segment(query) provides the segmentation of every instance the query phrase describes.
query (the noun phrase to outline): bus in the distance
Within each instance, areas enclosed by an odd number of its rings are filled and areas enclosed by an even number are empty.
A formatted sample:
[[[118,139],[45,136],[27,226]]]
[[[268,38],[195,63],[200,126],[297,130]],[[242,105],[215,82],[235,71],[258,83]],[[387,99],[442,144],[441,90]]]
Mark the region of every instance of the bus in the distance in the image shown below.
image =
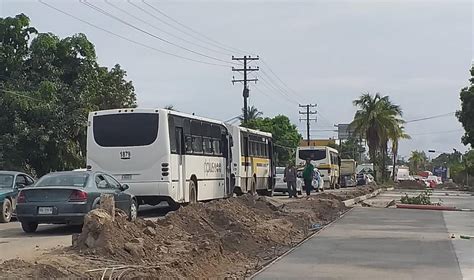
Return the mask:
[[[231,159],[230,138],[227,128],[223,122],[163,109],[140,109],[119,109],[91,112],[88,119],[87,146],[87,167],[112,173],[122,183],[127,183],[130,187],[129,191],[137,197],[140,204],[156,205],[162,201],[167,201],[172,207],[179,204],[230,197],[233,191],[230,187],[230,163]]]
[[[245,193],[264,195],[272,195],[275,182],[275,166],[273,152],[273,147],[272,134],[242,127],[228,124],[228,128],[233,140],[232,153],[231,183],[235,193],[238,195]]]
[[[299,170],[302,170],[305,164],[306,160],[310,159],[312,164],[319,169],[321,176],[324,181],[324,187],[328,186],[330,188],[334,188],[339,187],[340,159],[339,155],[338,150],[330,147],[324,146],[301,146],[297,148],[296,155],[296,165]]]

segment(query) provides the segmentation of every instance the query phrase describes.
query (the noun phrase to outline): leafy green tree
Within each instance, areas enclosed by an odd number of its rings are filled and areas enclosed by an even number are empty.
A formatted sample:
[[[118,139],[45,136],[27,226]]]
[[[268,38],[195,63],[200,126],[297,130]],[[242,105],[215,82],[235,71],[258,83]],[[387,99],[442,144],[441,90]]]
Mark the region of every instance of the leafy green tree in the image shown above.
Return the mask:
[[[379,93],[373,95],[367,94],[360,95],[359,99],[354,100],[353,103],[358,109],[351,124],[351,129],[355,131],[356,136],[366,138],[369,151],[369,156],[371,161],[374,165],[375,174],[377,180],[384,180],[386,171],[386,163],[388,143],[390,137],[399,127],[403,122],[401,119],[402,111],[400,107],[392,103],[387,95],[382,97]]]
[[[470,82],[470,86],[462,89],[460,94],[461,104],[461,110],[457,112],[457,116],[459,120],[462,124],[465,130],[465,133],[461,141],[466,145],[471,145],[471,147],[474,147],[474,67],[473,65],[470,71],[471,75]]]
[[[84,34],[78,34],[62,39],[51,33],[37,33],[36,28],[30,27],[28,17],[22,14],[12,18],[0,18],[0,60],[6,63],[0,63],[0,135],[0,168],[24,170],[41,175],[53,170],[65,170],[79,167],[85,165],[87,116],[89,111],[136,106],[136,98],[132,83],[125,80],[126,72],[117,65],[110,69],[101,66],[97,63],[94,45],[87,38]]]
[[[361,154],[365,153],[365,148],[361,143],[360,139],[359,139],[355,137],[352,137],[342,142],[341,143],[338,148],[341,158],[346,159],[353,159],[360,163],[362,161]]]
[[[246,125],[246,127],[272,133],[274,141],[274,149],[277,156],[276,161],[277,165],[286,165],[290,161],[294,161],[295,151],[301,139],[301,135],[299,134],[296,126],[292,124],[287,116],[279,115],[272,118],[260,118],[251,119]]]
[[[426,165],[428,162],[428,158],[425,153],[426,152],[420,151],[412,151],[409,159],[409,163],[412,173],[415,174],[426,169]]]
[[[248,106],[247,113],[247,117],[249,122],[261,117],[263,114],[263,113],[253,106]],[[244,108],[242,108],[242,114],[239,118],[242,124],[244,121]]]

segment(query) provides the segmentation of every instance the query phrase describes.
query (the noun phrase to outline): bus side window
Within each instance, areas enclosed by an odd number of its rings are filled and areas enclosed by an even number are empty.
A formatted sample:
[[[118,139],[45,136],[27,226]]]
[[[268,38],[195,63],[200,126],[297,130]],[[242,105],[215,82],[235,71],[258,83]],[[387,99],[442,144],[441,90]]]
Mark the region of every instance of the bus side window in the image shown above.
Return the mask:
[[[220,140],[216,139],[213,139],[212,142],[214,155],[222,155],[221,147],[220,143],[221,144]]]
[[[189,135],[188,134],[185,138],[185,145],[186,153],[188,154],[192,154],[193,151],[192,146],[192,137]]]

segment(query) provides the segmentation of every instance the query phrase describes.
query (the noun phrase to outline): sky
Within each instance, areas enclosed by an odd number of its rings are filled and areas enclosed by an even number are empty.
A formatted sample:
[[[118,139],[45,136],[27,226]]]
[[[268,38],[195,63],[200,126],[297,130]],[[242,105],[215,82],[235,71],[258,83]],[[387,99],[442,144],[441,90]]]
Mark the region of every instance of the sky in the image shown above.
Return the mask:
[[[139,107],[163,107],[171,104],[178,110],[225,121],[239,115],[243,105],[242,84],[232,84],[232,78],[241,79],[241,75],[231,70],[232,56],[258,55],[260,59],[249,64],[260,67],[260,71],[251,73],[250,77],[260,79],[257,83],[251,83],[249,104],[258,108],[266,116],[287,115],[305,136],[305,122],[300,122],[298,104],[317,104],[317,121],[311,122],[311,135],[313,139],[336,137],[334,124],[350,123],[356,110],[351,102],[362,94],[379,92],[401,106],[407,121],[450,113],[460,109],[459,90],[468,85],[469,72],[473,59],[473,6],[471,1],[410,1],[406,0],[392,1],[167,1],[145,0],[151,7],[139,0],[109,0],[112,5],[100,0],[88,1],[120,20],[109,17],[75,0],[42,0],[49,5],[72,14],[88,22],[140,44],[132,43],[63,14],[37,1],[27,0],[0,0],[0,16],[4,17],[24,13],[31,18],[31,24],[41,32],[51,32],[63,38],[83,32],[95,46],[99,64],[110,67],[119,63],[134,83]],[[462,127],[453,114],[442,117],[407,123],[406,129],[413,139],[401,142],[400,153],[405,157],[413,150],[449,152],[454,148],[464,151],[468,148],[461,144]],[[159,51],[219,65],[209,65],[179,58]],[[153,7],[195,31],[187,29],[156,11]]]

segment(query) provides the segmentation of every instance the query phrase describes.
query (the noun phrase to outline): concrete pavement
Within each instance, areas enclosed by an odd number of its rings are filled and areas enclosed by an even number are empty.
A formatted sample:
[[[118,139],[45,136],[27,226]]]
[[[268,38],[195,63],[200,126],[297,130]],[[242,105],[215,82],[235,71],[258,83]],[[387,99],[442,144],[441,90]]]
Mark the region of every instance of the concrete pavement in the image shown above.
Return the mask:
[[[355,208],[341,219],[318,234],[256,276],[255,279],[382,279],[461,279],[470,277],[470,267],[474,251],[460,250],[456,251],[455,247],[471,246],[472,240],[461,240],[466,243],[453,246],[445,220],[449,220],[450,230],[460,229],[458,224],[467,222],[472,224],[473,212],[453,212],[448,215],[466,214],[463,218],[449,216],[445,217],[443,212],[439,211],[397,209]]]

